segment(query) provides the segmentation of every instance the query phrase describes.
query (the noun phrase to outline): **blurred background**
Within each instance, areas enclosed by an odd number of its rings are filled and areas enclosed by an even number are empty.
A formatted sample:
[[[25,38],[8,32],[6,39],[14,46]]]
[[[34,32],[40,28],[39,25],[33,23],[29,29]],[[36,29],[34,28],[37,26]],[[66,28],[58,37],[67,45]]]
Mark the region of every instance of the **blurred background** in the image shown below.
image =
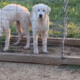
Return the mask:
[[[50,21],[50,25],[49,36],[52,37],[62,37],[63,35],[62,34],[63,30],[63,26],[64,12],[63,13],[64,7],[64,0],[0,0],[0,8],[2,8],[7,5],[11,3],[23,5],[21,6],[24,6],[29,9],[30,13],[32,10],[32,6],[36,5],[34,4],[42,3],[47,4],[50,8],[51,6]],[[80,1],[80,0],[69,0],[68,6],[67,9],[68,12],[67,17],[68,23],[67,30],[68,28],[67,33],[67,37],[74,38],[80,38],[80,3],[79,5]],[[15,27],[11,27],[11,31],[13,34],[17,34],[14,32],[16,32]],[[31,29],[30,32],[32,32]]]

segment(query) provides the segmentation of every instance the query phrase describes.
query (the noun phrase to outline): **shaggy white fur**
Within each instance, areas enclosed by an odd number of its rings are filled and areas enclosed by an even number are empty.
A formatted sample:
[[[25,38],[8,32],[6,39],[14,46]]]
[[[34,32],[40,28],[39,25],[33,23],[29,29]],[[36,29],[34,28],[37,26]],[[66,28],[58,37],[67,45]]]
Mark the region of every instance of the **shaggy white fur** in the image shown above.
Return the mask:
[[[3,50],[6,51],[8,50],[10,42],[10,25],[15,22],[16,22],[17,27],[19,35],[18,41],[14,44],[18,44],[20,41],[22,37],[22,30],[26,36],[27,42],[26,41],[26,46],[24,47],[25,49],[29,48],[30,44],[29,30],[28,30],[30,22],[30,13],[27,8],[24,7],[16,4],[10,4],[6,6],[0,10],[0,36],[2,36],[2,32],[4,31],[6,35],[5,44],[5,46]]]
[[[52,9],[47,6],[48,5],[42,4],[38,4],[34,6],[33,5],[32,14],[31,20],[32,24],[33,38],[33,45],[34,51],[32,52],[38,54],[39,53],[38,48],[38,44],[37,39],[38,41],[38,35],[41,34],[42,38],[42,44],[43,48],[42,46],[43,52],[47,53],[47,40],[48,36],[49,24],[49,16],[48,16],[51,10]]]

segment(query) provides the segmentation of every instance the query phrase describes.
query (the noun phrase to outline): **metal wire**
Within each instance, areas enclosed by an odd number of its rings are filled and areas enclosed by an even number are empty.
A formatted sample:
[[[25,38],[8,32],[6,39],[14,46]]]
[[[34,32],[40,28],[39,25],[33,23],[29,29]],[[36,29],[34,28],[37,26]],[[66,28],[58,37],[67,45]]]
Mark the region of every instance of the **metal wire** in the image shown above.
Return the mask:
[[[0,51],[2,55],[2,46],[3,48],[2,40],[2,36],[1,39],[1,51]],[[2,15],[2,11],[0,12],[1,14],[0,15],[1,17],[1,25],[2,25],[2,16],[1,15]],[[1,4],[3,1],[4,0],[1,0]],[[0,25],[1,29],[2,27],[2,26],[1,27]]]
[[[68,8],[68,2],[69,2],[69,0],[64,0],[64,28],[63,28],[63,40],[62,40],[62,55],[61,56],[64,57],[64,43],[66,38],[67,38],[67,8]],[[11,0],[11,1],[9,0],[9,2],[8,3],[18,3],[18,0]],[[35,2],[36,0],[32,0],[33,3],[33,7],[37,2]],[[20,2],[19,2],[20,4],[23,4],[23,2],[25,2],[26,1],[20,0]],[[18,46],[15,46],[16,52],[18,52]],[[53,20],[57,26],[58,21],[57,20],[55,21]],[[54,4],[57,4],[58,0],[57,1],[56,0],[54,0],[55,2]],[[39,0],[39,3],[42,3],[43,1],[42,0]],[[3,48],[2,46],[4,46],[2,44],[3,41],[1,41],[1,47]],[[57,29],[57,31],[61,31],[61,29],[59,30],[59,28]],[[0,1],[3,3],[3,0]],[[17,12],[17,8],[16,8],[16,12]],[[53,38],[53,35],[56,35],[54,34],[52,35]],[[55,11],[54,14],[56,14]],[[1,21],[2,21],[2,18],[1,18]],[[4,5],[2,5],[4,7]],[[53,14],[52,16],[54,16]],[[13,34],[13,32],[11,32]],[[16,32],[14,32],[16,34]],[[58,16],[58,13],[57,13]],[[62,21],[62,18],[61,21]],[[54,29],[53,30],[54,31]],[[58,37],[58,35],[57,36]],[[62,37],[62,35],[61,36]],[[31,48],[33,50],[33,49]],[[61,1],[61,0],[60,1]],[[11,1],[12,1],[12,2]],[[35,21],[36,22],[36,21]],[[61,23],[62,24],[62,23]],[[57,27],[56,27],[57,28]],[[1,51],[0,52],[1,52]]]
[[[63,20],[64,24],[63,30],[63,34],[62,47],[62,53],[61,57],[64,58],[64,51],[65,53],[64,48],[65,44],[65,40],[67,37],[67,11],[69,0],[64,0],[64,22]]]

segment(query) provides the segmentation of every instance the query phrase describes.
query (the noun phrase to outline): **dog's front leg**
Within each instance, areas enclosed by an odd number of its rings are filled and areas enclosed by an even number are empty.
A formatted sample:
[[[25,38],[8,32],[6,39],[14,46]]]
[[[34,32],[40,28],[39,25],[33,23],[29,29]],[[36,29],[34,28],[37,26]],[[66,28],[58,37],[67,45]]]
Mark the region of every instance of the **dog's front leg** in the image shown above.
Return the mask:
[[[38,48],[38,34],[37,34],[33,32],[33,49],[34,47],[33,52],[34,54],[38,54],[39,53]]]
[[[48,32],[44,32],[42,35],[42,48],[44,53],[45,53],[49,52],[47,50],[47,44]]]
[[[5,41],[5,46],[3,50],[3,51],[7,51],[9,49],[10,39],[10,29],[8,28],[9,29],[5,29],[6,38]]]

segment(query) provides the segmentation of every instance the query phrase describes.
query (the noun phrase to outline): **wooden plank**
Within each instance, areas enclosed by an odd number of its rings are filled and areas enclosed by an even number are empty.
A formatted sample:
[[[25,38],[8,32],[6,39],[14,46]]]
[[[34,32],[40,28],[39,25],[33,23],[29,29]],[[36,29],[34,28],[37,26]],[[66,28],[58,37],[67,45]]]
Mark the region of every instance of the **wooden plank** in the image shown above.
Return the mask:
[[[80,57],[76,56],[64,56],[64,60],[63,58],[62,64],[66,64],[75,65],[80,65]]]
[[[65,41],[65,45],[70,46],[80,47],[80,39],[71,38],[67,38]]]
[[[74,57],[76,56],[72,57],[74,56],[66,56],[63,58],[60,57],[62,56],[57,56],[45,54],[38,54],[40,55],[32,54],[26,54],[12,53],[2,53],[4,54],[0,54],[0,61],[3,61],[8,62],[6,61],[13,62],[18,62],[31,63],[44,64],[52,65],[57,64],[58,65],[65,64],[76,65],[80,65],[80,57]]]
[[[8,52],[4,53],[3,51],[2,55],[0,52],[0,61],[4,61],[7,62],[5,61],[13,62],[17,62],[32,63],[43,64],[47,64],[51,65],[55,64],[59,65],[64,64],[79,65],[80,65],[80,57],[79,57],[73,56],[75,57],[71,56],[64,56],[64,58],[61,57],[61,56],[46,54],[37,54],[39,55],[33,54],[28,54],[24,53],[26,54],[19,53],[21,54],[17,53],[6,53]],[[65,40],[65,45],[72,46],[78,46],[79,48],[80,44],[80,39],[74,39],[70,38],[72,39],[69,38]],[[48,44],[56,44],[54,43],[58,44],[61,44],[62,42],[62,38],[49,38],[48,40]],[[12,42],[16,41],[17,37],[12,37],[11,40]],[[25,43],[25,40],[27,39],[23,38],[22,43],[26,44]],[[39,38],[39,42],[41,45],[41,38]],[[31,37],[31,41],[32,43],[32,39]]]
[[[42,55],[43,54],[35,55],[35,54],[18,54],[18,53],[3,53],[3,54],[0,54],[0,61],[10,61],[11,62],[37,63],[37,64],[57,64],[58,63],[58,59],[59,57],[56,58],[53,56],[53,57],[51,55]],[[53,57],[54,57],[54,58]],[[60,62],[59,63],[60,63]]]
[[[66,45],[64,46],[69,46],[80,47],[80,39],[70,38],[68,38],[66,39],[64,44]],[[48,38],[48,45],[52,45],[56,44],[57,45],[62,44],[62,38]],[[25,37],[24,37],[21,42],[22,42],[22,44],[20,42],[19,46],[20,44],[23,45],[25,45],[25,41],[26,41]],[[12,42],[16,42],[17,38],[18,37],[12,37],[11,40]],[[39,39],[39,43],[41,46],[42,41],[40,37]],[[31,42],[33,42],[33,39],[31,37]]]

